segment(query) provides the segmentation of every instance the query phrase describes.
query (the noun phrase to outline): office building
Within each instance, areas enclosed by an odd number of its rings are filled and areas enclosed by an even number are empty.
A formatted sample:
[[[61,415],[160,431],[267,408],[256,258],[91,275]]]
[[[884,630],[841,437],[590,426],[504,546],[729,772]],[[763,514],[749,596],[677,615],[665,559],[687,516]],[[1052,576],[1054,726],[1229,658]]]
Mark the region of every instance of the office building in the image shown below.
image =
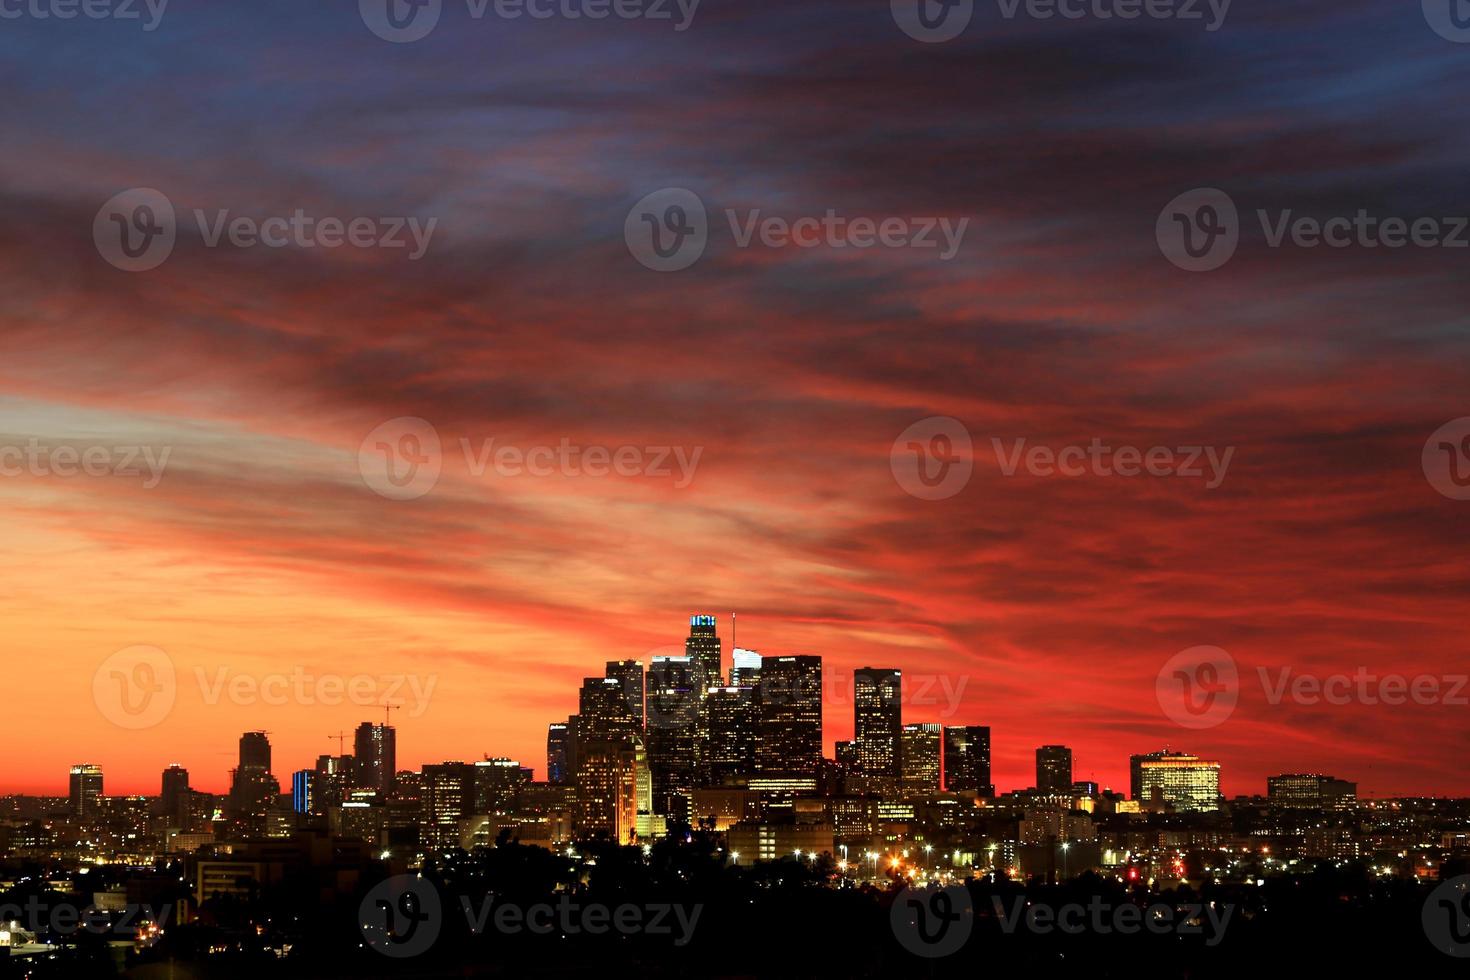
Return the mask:
[[[271,748],[267,733],[262,730],[243,733],[238,742],[238,767],[242,769],[253,768],[269,772],[272,768]]]
[[[80,764],[71,766],[69,778],[69,798],[70,812],[77,817],[91,817],[97,815],[98,805],[103,794],[104,776],[100,766],[93,764]]]
[[[895,778],[900,775],[901,695],[901,671],[894,669],[865,667],[854,671],[854,736],[859,772],[866,776]]]
[[[1216,810],[1219,804],[1220,763],[1182,753],[1164,753],[1138,759],[1140,799],[1146,802],[1160,802],[1182,812],[1199,812]]]
[[[937,722],[903,725],[901,732],[901,780],[903,788],[908,791],[938,791],[940,787],[941,769],[941,736],[942,728]]]
[[[753,688],[757,686],[759,680],[761,665],[761,656],[757,651],[739,648],[735,648],[732,653],[732,664],[730,680],[730,686]]]
[[[645,677],[642,662],[635,660],[607,661],[605,668],[605,676],[618,682],[626,708],[627,715],[636,730],[642,730],[644,726]]]
[[[1324,809],[1348,808],[1356,803],[1356,783],[1318,774],[1284,774],[1268,778],[1268,798],[1271,803],[1279,806]]]
[[[1062,745],[1043,745],[1036,750],[1036,787],[1039,791],[1065,794],[1071,792],[1073,781],[1073,768],[1072,749]]]
[[[420,849],[422,853],[459,847],[461,842],[460,822],[473,814],[476,795],[476,767],[462,762],[450,761],[439,764],[423,766],[420,790]]]
[[[656,813],[666,815],[670,813],[675,795],[695,787],[699,765],[698,740],[700,708],[700,693],[696,686],[695,665],[689,656],[654,656],[651,661],[647,677],[647,756],[653,779],[653,806]]]
[[[690,661],[692,674],[696,689],[702,695],[709,687],[722,685],[722,641],[718,634],[716,617],[711,615],[695,615],[690,617],[690,632],[685,644],[685,652]]]
[[[354,739],[354,755],[357,769],[356,785],[361,788],[373,789],[385,796],[391,795],[396,769],[396,730],[388,725],[363,722],[356,729]]]
[[[720,787],[737,783],[751,774],[756,738],[755,692],[752,688],[734,687],[716,687],[709,691],[705,700],[705,713],[708,720],[708,736],[700,756],[702,777],[701,784],[707,787]]]
[[[548,728],[547,747],[547,782],[556,785],[566,785],[569,777],[569,724],[565,722],[551,723]]]
[[[778,774],[815,776],[822,767],[822,666],[820,657],[808,655],[792,656],[768,656],[763,658],[758,691],[756,769],[762,775]]]
[[[945,788],[950,791],[970,791],[987,798],[995,796],[995,788],[991,781],[991,755],[990,730],[988,726],[947,726],[944,730],[943,767]]]
[[[161,778],[159,812],[171,820],[177,819],[179,812],[179,800],[190,789],[188,770],[177,764],[172,764],[162,772]]]
[[[473,807],[476,814],[493,814],[504,813],[512,809],[519,793],[532,782],[533,771],[506,757],[475,762],[476,790]]]

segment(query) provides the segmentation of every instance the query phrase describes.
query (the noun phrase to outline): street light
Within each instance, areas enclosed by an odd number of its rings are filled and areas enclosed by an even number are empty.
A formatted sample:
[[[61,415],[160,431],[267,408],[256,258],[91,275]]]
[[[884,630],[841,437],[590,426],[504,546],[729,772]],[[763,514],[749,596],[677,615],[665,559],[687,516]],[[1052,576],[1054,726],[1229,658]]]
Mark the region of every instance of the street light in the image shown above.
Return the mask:
[[[1065,842],[1061,844],[1061,848],[1064,859],[1064,879],[1069,878],[1067,857],[1070,846],[1070,842]]]

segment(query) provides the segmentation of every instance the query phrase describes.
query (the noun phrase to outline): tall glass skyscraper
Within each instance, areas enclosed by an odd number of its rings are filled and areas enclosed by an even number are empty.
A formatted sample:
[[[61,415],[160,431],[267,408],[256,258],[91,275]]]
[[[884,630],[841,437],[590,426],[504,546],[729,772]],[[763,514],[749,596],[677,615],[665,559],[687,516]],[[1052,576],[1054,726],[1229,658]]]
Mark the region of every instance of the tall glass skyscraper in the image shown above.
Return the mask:
[[[763,774],[816,774],[822,766],[822,666],[820,657],[811,655],[794,656],[768,656],[763,658],[759,688],[756,763],[757,771]]]
[[[722,663],[722,641],[718,634],[716,617],[712,615],[695,615],[690,617],[690,634],[685,643],[686,652],[691,664],[697,691],[701,696],[711,687],[723,684]]]
[[[900,777],[901,694],[901,671],[896,669],[864,667],[854,671],[854,739],[859,771],[868,776],[895,778]]]
[[[994,797],[995,791],[991,779],[991,763],[990,730],[988,726],[947,726],[944,730],[943,765],[945,788],[951,791],[972,791],[983,797]]]
[[[358,787],[374,789],[386,795],[391,792],[396,771],[396,730],[389,725],[364,722],[357,727],[354,738],[355,778]]]

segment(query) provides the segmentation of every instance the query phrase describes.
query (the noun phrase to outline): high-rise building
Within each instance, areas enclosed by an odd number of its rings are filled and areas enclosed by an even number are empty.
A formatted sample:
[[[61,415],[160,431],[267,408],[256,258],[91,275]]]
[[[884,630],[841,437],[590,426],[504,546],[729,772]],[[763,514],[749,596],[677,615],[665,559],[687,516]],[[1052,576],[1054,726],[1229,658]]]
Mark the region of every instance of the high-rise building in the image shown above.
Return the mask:
[[[1353,806],[1356,801],[1356,783],[1318,774],[1284,774],[1268,778],[1268,798],[1272,804],[1288,807],[1306,807],[1320,809],[1333,809]]]
[[[560,722],[550,724],[548,728],[547,747],[547,782],[556,785],[563,785],[567,783],[569,774],[568,763],[569,736],[568,723]]]
[[[846,774],[858,774],[860,764],[855,740],[839,740],[834,743],[834,750],[835,760],[839,768]]]
[[[1036,749],[1036,788],[1044,792],[1067,793],[1071,791],[1073,780],[1072,776],[1073,766],[1072,750],[1068,746],[1058,745],[1044,745]]]
[[[940,788],[941,768],[941,726],[936,723],[905,724],[901,731],[901,774],[903,788],[912,791],[936,791]]]
[[[650,664],[647,677],[647,756],[653,779],[652,790],[654,812],[665,815],[672,812],[673,800],[678,793],[694,788],[699,765],[698,748],[698,731],[700,712],[700,693],[696,685],[694,664],[689,656],[654,656]]]
[[[271,748],[266,731],[253,731],[242,734],[239,740],[239,765],[232,771],[229,798],[229,811],[236,822],[238,833],[245,835],[265,834],[269,815],[280,793],[280,786],[271,773]]]
[[[708,736],[700,756],[703,786],[719,787],[738,782],[751,774],[756,738],[755,693],[752,688],[733,686],[712,688],[705,698],[705,710],[708,721]]]
[[[1182,812],[1198,812],[1218,810],[1220,767],[1219,762],[1204,760],[1189,754],[1164,752],[1136,758],[1139,776],[1138,799],[1147,802],[1162,802]]]
[[[761,655],[756,651],[736,647],[732,652],[732,666],[730,676],[730,686],[753,688],[757,686],[759,680],[761,665]]]
[[[809,655],[767,656],[763,658],[758,696],[756,771],[762,774],[814,775],[820,771],[822,762],[822,666],[820,657]]]
[[[95,816],[98,808],[98,802],[103,794],[104,776],[100,766],[93,764],[77,764],[70,767],[69,782],[69,801],[71,814],[81,817]]]
[[[176,819],[179,814],[179,801],[182,795],[189,790],[189,771],[178,764],[173,764],[162,771],[159,811],[169,819]]]
[[[424,765],[420,789],[420,845],[423,852],[460,847],[461,839],[460,821],[473,814],[476,795],[476,767],[462,762],[451,761],[435,765]]]
[[[1130,799],[1145,802],[1142,784],[1142,762],[1149,760],[1163,759],[1171,755],[1168,749],[1155,752],[1142,754],[1135,754],[1130,756]]]
[[[269,772],[272,768],[271,748],[267,733],[262,730],[243,733],[239,740],[239,769],[254,768]]]
[[[579,725],[578,738],[587,741],[615,738],[641,731],[641,718],[635,718],[625,693],[622,680],[611,677],[591,677],[584,679],[579,695]]]
[[[515,761],[505,758],[496,758],[475,763],[476,777],[476,793],[473,813],[480,814],[502,813],[512,809],[517,795],[532,782],[532,771]]]
[[[690,661],[696,690],[702,696],[708,688],[722,684],[722,642],[719,636],[716,617],[711,615],[695,615],[690,617],[690,634],[686,640],[685,651]]]
[[[901,772],[900,756],[901,714],[901,672],[896,669],[864,667],[854,671],[854,736],[859,772],[867,776],[897,778]]]
[[[988,726],[947,726],[944,731],[943,769],[945,789],[952,791],[972,791],[983,797],[992,797],[996,794],[991,779],[991,761],[990,730]]]
[[[356,768],[356,785],[361,788],[372,789],[386,796],[391,795],[396,771],[396,730],[389,725],[364,722],[356,728],[354,740],[354,753]]]
[[[616,740],[604,740],[585,747],[582,756],[582,768],[577,787],[577,816],[578,832],[587,836],[604,835],[620,843],[632,842],[642,836],[653,836],[661,823],[653,814],[653,786],[647,757],[641,737],[633,734]]]
[[[292,810],[298,814],[311,814],[325,812],[318,791],[323,774],[316,770],[298,770],[292,774]]]
[[[641,661],[631,660],[611,661],[606,662],[605,677],[618,681],[625,703],[628,716],[633,722],[635,728],[641,730],[644,725],[645,676]]]

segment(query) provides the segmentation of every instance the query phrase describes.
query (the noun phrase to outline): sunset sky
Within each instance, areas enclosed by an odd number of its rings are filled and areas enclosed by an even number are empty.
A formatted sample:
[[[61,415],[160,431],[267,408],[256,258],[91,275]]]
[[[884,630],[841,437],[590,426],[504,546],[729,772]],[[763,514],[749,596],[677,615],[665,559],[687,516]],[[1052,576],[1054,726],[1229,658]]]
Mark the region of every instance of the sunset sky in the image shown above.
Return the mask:
[[[545,774],[545,726],[575,711],[577,686],[607,661],[673,651],[694,612],[719,615],[728,668],[731,611],[742,647],[823,656],[829,684],[824,740],[851,737],[850,671],[870,663],[933,679],[939,704],[908,709],[904,720],[991,725],[999,788],[1031,786],[1036,745],[1071,744],[1077,778],[1127,788],[1127,755],[1168,746],[1221,760],[1226,794],[1264,792],[1266,775],[1311,770],[1358,781],[1363,795],[1470,794],[1470,706],[1270,703],[1258,674],[1466,674],[1469,504],[1437,493],[1420,464],[1430,434],[1470,412],[1470,248],[1270,248],[1255,215],[1470,215],[1470,48],[1434,34],[1416,3],[1237,1],[1220,31],[1173,21],[1009,20],[985,2],[959,39],[923,45],[897,30],[886,0],[796,3],[704,0],[687,31],[665,22],[473,19],[454,1],[431,36],[400,45],[374,37],[350,0],[235,4],[172,0],[160,24],[22,19],[0,24],[0,188],[8,220],[0,223],[0,446],[168,448],[163,476],[0,476],[0,600],[9,665],[0,792],[64,794],[69,764],[102,764],[108,793],[157,792],[159,770],[179,761],[199,788],[223,791],[242,730],[269,729],[278,778],[308,766],[376,707],[212,702],[197,680],[286,674],[434,678],[426,710],[397,712],[399,767],[509,755]],[[969,218],[962,248],[947,262],[930,250],[737,247],[724,209],[768,215]],[[422,259],[399,250],[206,247],[194,209],[250,216],[414,217],[438,222]],[[1226,478],[1004,475],[991,442],[1234,449]],[[700,457],[687,487],[671,477],[475,473],[459,446],[674,447]],[[1244,228],[1235,258],[1213,273],[1182,272],[1161,255],[1154,224],[1166,202],[1198,187],[1222,188],[1240,208]],[[709,249],[686,271],[659,274],[633,260],[622,233],[634,202],[667,186],[692,189],[710,209]],[[98,255],[92,221],[109,197],[138,186],[163,192],[180,214],[174,253],[152,272],[121,272]],[[1241,667],[1240,705],[1219,727],[1187,731],[1161,711],[1154,680],[1171,656],[1205,643],[1226,649]],[[975,439],[974,478],[947,500],[918,500],[895,481],[889,451],[904,428],[933,415],[958,418]],[[94,703],[93,675],[111,654],[138,644],[166,650],[180,677],[174,709],[153,728],[119,729]],[[358,450],[374,428],[402,416],[431,422],[444,444],[442,478],[424,497],[391,501],[364,483]],[[962,695],[947,713],[939,685]]]

